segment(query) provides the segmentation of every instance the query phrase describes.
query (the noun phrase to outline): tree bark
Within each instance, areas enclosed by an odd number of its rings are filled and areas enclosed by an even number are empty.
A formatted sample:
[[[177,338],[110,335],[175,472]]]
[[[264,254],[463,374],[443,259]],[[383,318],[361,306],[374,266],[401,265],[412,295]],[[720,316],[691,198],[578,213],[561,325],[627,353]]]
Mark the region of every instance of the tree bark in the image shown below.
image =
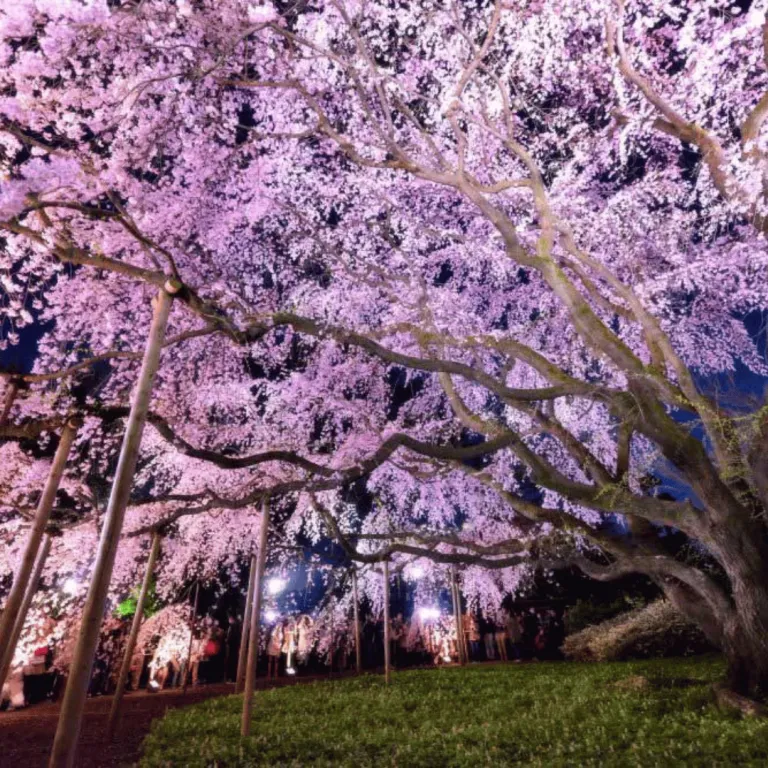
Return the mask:
[[[152,388],[159,363],[165,332],[174,294],[181,289],[179,282],[168,280],[155,299],[152,323],[145,351],[135,397],[128,420],[112,489],[105,517],[76,647],[64,696],[48,768],[73,768],[80,727],[102,620],[104,615],[109,585],[139,452],[142,434],[151,397]]]
[[[37,590],[43,569],[51,548],[52,540],[50,535],[46,535],[36,560],[33,572],[30,579],[21,605],[18,611],[12,634],[4,651],[2,662],[3,666],[3,674],[0,678],[0,688],[5,680],[13,660],[14,653],[26,619],[27,614],[33,598]]]
[[[390,609],[389,604],[390,598],[389,575],[389,564],[388,560],[383,560],[384,597],[384,649],[385,671],[385,681],[388,686],[391,681],[391,662],[390,658],[391,646],[390,635],[391,637],[390,616]]]
[[[112,739],[120,712],[122,699],[130,672],[132,659],[143,617],[147,597],[150,587],[156,560],[159,552],[161,541],[161,535],[157,531],[153,535],[150,551],[140,592],[138,598],[135,612],[126,645],[122,664],[119,672],[116,689],[113,695],[107,729],[107,740]]]
[[[760,699],[768,697],[768,547],[758,521],[746,517],[739,519],[732,516],[727,525],[715,526],[712,535],[719,559],[730,581],[733,612],[717,616],[723,627],[723,649],[728,665],[728,683],[737,694]]]
[[[50,516],[71,447],[80,424],[78,420],[70,419],[63,429],[44,489],[40,498],[19,567],[15,577],[0,620],[0,683],[6,679],[15,647],[11,640],[25,594],[28,590],[31,576],[40,547]]]
[[[257,567],[257,560],[255,554],[250,557],[249,579],[244,612],[236,677],[236,683],[235,692],[240,694],[243,690],[246,671],[247,656],[249,644],[248,642],[251,623],[251,616]]]
[[[359,676],[362,672],[362,660],[361,637],[359,609],[359,603],[357,577],[356,569],[353,566],[352,575],[353,598],[354,633],[355,639],[356,667],[356,672]]]
[[[264,575],[266,565],[270,507],[269,498],[265,497],[262,504],[262,516],[261,520],[257,570],[252,613],[250,621],[250,630],[241,726],[241,734],[243,738],[249,736],[250,732],[253,699],[256,677],[260,635],[260,622]]]

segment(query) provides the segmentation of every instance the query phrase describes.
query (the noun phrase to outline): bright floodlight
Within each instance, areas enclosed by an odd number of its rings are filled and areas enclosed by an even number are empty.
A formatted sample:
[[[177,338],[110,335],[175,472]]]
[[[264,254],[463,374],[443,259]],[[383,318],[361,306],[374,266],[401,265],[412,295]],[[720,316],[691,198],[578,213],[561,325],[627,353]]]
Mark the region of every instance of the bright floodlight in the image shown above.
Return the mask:
[[[296,673],[296,669],[292,667],[287,667],[286,669],[286,673],[289,675],[295,675]]]
[[[285,587],[286,583],[284,579],[278,578],[271,578],[268,582],[267,586],[269,594],[275,595],[281,592]]]
[[[419,615],[422,620],[434,620],[440,617],[440,609],[433,607],[423,607],[419,609]]]
[[[75,578],[69,577],[65,582],[63,586],[63,591],[67,594],[72,596],[78,593],[79,587],[79,583]]]
[[[275,611],[271,610],[266,610],[264,616],[265,614],[265,618],[268,622],[272,622],[275,621],[278,615]]]
[[[414,580],[418,580],[424,576],[424,569],[420,566],[414,566],[410,571],[411,576]]]

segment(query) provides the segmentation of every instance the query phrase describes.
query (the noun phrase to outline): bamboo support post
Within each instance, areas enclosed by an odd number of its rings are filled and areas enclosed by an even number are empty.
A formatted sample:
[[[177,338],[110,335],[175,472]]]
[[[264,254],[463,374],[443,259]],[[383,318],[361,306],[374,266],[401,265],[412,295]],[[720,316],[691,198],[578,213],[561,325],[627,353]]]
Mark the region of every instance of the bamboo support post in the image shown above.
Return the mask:
[[[461,598],[457,580],[455,565],[451,565],[451,590],[455,624],[457,636],[456,641],[459,663],[464,666],[467,663],[468,657],[464,634],[461,607]]]
[[[262,514],[258,554],[258,564],[255,583],[253,604],[250,627],[241,726],[241,736],[246,737],[250,734],[251,718],[259,649],[260,633],[260,622],[264,576],[266,564],[270,508],[269,498],[265,497],[262,504]]]
[[[384,592],[384,641],[385,681],[388,686],[391,681],[391,637],[390,614],[390,608],[389,604],[390,598],[389,571],[389,562],[384,559],[383,566]]]
[[[357,573],[353,567],[352,574],[353,599],[354,633],[355,641],[356,663],[356,672],[358,675],[362,673],[362,660],[361,637],[358,590]]]
[[[142,584],[138,598],[135,612],[126,644],[123,660],[119,673],[115,692],[112,700],[107,729],[107,739],[111,740],[115,731],[120,711],[122,699],[130,672],[132,660],[140,628],[142,623],[145,606],[153,575],[154,568],[159,551],[162,537],[159,532],[154,532],[149,555]]]
[[[237,668],[235,693],[242,692],[244,685],[246,670],[248,647],[248,641],[250,629],[251,616],[257,566],[256,556],[252,555],[250,559],[249,579],[244,612]]]
[[[171,310],[173,297],[182,287],[178,281],[168,280],[158,293],[154,303],[152,323],[146,345],[134,400],[131,407],[100,539],[77,642],[62,704],[48,768],[73,768],[84,708],[114,563],[139,452],[142,434],[148,412],[153,384],[158,367],[168,319]]]
[[[15,650],[25,622],[28,611],[35,593],[36,593],[44,566],[51,549],[52,539],[50,535],[46,534],[42,546],[39,551],[31,577],[21,605],[18,611],[12,634],[7,645],[4,650],[2,662],[4,673],[0,683],[4,682],[12,663]]]
[[[39,501],[23,554],[0,620],[0,684],[6,679],[13,652],[11,640],[16,622],[20,615],[20,609],[27,591],[43,537],[45,533],[70,450],[80,424],[79,419],[71,418],[62,431],[59,442],[44,489]]]

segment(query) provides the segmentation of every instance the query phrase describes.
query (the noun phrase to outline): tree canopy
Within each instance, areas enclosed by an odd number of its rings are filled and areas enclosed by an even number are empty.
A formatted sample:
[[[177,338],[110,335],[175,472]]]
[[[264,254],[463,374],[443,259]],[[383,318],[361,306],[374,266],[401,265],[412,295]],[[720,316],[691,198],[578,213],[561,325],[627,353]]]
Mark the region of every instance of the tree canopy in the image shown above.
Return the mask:
[[[169,534],[160,574],[178,584],[192,558],[232,567],[253,545],[258,502],[268,494],[281,510],[280,541],[333,537],[356,563],[463,563],[470,594],[491,604],[533,570],[575,564],[598,579],[634,572],[647,574],[728,653],[737,685],[754,692],[768,683],[767,427],[763,402],[729,404],[713,386],[727,373],[768,374],[750,322],[766,309],[765,199],[768,29],[764,3],[604,0],[484,2],[352,0],[119,2],[26,0],[0,13],[0,113],[3,346],[38,338],[33,371],[6,371],[8,418],[1,428],[3,528],[15,543],[48,462],[40,452],[73,411],[85,417],[64,484],[59,558],[88,560],[150,319],[150,298],[172,276],[184,286],[175,300],[118,564],[118,583],[133,584],[145,532],[161,528]],[[683,550],[668,547],[670,529],[687,537]]]

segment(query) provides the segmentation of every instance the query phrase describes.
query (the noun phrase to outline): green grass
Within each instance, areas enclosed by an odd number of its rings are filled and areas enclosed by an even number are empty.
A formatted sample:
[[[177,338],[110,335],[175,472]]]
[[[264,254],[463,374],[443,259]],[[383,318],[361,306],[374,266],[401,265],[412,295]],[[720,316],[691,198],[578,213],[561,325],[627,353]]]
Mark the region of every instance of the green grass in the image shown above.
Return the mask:
[[[723,674],[722,662],[716,658],[703,658],[596,664],[551,663],[415,670],[395,673],[389,689],[377,675],[257,692],[252,738],[242,745],[239,738],[241,696],[224,697],[173,712],[155,723],[146,741],[142,768],[165,766],[303,766],[384,767],[573,766],[768,766],[768,720],[744,719],[720,712],[713,703],[710,684]],[[643,690],[613,685],[632,676],[645,676],[650,684]]]

